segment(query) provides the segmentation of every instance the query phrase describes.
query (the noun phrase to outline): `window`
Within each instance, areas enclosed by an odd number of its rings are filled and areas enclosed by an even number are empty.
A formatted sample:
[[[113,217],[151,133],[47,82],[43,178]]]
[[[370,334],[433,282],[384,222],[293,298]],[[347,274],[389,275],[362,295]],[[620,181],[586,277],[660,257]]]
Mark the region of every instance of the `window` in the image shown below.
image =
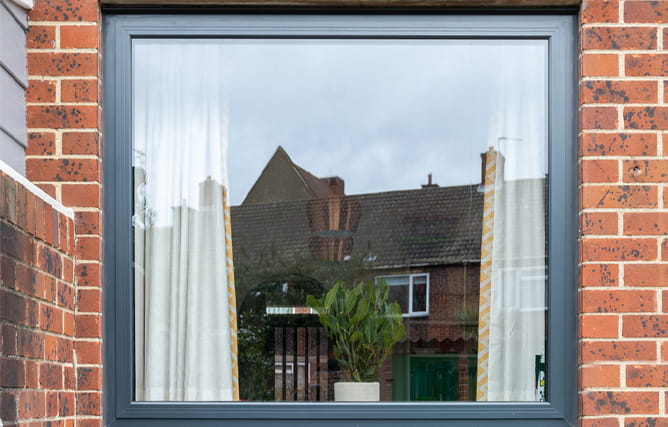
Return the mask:
[[[425,316],[429,314],[429,274],[411,274],[404,275],[380,276],[376,278],[376,282],[384,280],[391,286],[390,291],[390,299],[398,302],[404,316],[412,317]]]
[[[332,425],[342,424],[507,425],[569,425],[575,409],[574,362],[575,207],[573,95],[574,15],[320,14],[250,13],[200,15],[107,15],[105,19],[105,140],[106,278],[107,406],[111,424],[135,425],[143,422],[248,425]],[[345,340],[371,342],[379,363],[367,365],[364,379],[377,379],[375,404],[337,398],[340,380],[361,378],[357,351],[343,352]],[[355,313],[339,331],[327,318],[339,311]],[[520,328],[522,339],[506,332]]]

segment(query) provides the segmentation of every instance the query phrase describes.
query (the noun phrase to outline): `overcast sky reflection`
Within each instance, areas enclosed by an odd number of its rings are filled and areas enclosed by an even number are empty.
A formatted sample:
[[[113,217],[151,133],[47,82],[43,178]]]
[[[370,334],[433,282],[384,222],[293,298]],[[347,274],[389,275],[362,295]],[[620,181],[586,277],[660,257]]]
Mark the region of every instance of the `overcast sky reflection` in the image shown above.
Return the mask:
[[[480,179],[480,154],[490,146],[499,147],[506,157],[506,179],[544,176],[546,172],[546,93],[547,45],[546,41],[372,40],[210,40],[205,41],[137,40],[135,44],[135,84],[151,84],[151,76],[163,72],[147,53],[182,61],[182,52],[195,43],[220,55],[220,70],[209,69],[206,75],[220,80],[217,86],[228,113],[229,154],[228,169],[232,206],[242,201],[278,145],[282,145],[295,163],[319,177],[338,175],[345,180],[347,194],[351,194],[420,188],[431,172],[434,182],[442,186],[478,183]],[[201,69],[209,63],[195,61],[185,67],[183,79],[201,78]],[[142,126],[141,118],[135,117],[135,126]],[[158,103],[149,108],[161,108]],[[136,103],[135,108],[146,108]]]

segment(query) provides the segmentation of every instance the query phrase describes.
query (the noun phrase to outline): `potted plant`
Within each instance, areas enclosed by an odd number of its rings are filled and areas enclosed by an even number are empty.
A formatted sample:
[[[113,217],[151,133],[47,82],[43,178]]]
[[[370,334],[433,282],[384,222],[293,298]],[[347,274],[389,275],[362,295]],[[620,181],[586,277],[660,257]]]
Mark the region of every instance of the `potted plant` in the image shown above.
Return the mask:
[[[395,344],[403,338],[405,333],[400,306],[395,302],[389,303],[389,285],[382,279],[379,283],[363,282],[352,288],[347,288],[343,282],[339,281],[322,298],[318,299],[311,295],[307,295],[307,304],[318,314],[319,319],[333,343],[333,351],[346,381],[334,383],[335,401],[379,401],[379,384],[376,379],[379,370],[385,360],[391,353]]]

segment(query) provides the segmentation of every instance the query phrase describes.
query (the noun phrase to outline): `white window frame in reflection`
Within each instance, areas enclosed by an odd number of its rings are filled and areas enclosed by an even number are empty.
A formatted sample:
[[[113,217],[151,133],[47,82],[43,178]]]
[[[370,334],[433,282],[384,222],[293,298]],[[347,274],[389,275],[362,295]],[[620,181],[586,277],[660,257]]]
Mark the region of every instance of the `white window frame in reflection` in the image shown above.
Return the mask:
[[[386,275],[376,276],[375,280],[377,284],[381,279],[385,279],[390,286],[408,286],[408,312],[401,313],[403,317],[424,317],[429,315],[429,295],[430,286],[429,273],[414,273],[412,274]],[[426,292],[426,302],[424,311],[413,311],[413,290],[414,280],[418,277],[424,277],[426,285],[425,294]],[[392,283],[387,279],[398,280],[401,278],[407,278],[407,283]]]

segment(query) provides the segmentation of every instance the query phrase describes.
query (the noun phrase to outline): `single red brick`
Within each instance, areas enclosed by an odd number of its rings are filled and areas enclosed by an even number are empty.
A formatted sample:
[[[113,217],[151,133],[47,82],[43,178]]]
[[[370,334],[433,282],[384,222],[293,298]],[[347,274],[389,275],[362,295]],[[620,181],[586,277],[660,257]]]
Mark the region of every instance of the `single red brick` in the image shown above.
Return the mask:
[[[17,189],[16,196],[16,224],[18,228],[25,232],[27,227],[27,194],[28,192],[23,185],[17,184],[16,189]]]
[[[664,129],[668,128],[668,107],[625,107],[624,112],[624,126],[631,129]]]
[[[60,408],[59,415],[61,417],[68,417],[74,415],[75,407],[75,401],[74,392],[68,391],[63,392],[59,392],[59,404]]]
[[[56,101],[56,90],[57,82],[50,80],[29,80],[29,85],[26,91],[26,102],[41,103],[52,103]]]
[[[40,325],[41,329],[56,333],[63,333],[63,311],[62,309],[45,304],[41,304]]]
[[[39,385],[38,377],[39,375],[39,364],[35,361],[27,360],[25,361],[26,369],[26,388],[33,389],[37,389]]]
[[[624,9],[624,22],[629,23],[668,23],[668,4],[662,1],[626,1]]]
[[[38,279],[38,274],[36,270],[27,266],[23,264],[17,264],[15,271],[17,283],[16,289],[20,292],[25,295],[32,296],[40,296],[41,292],[37,289]]]
[[[661,259],[664,261],[668,261],[668,239],[663,239],[661,245]],[[664,200],[668,200],[668,199],[664,199]]]
[[[60,48],[91,48],[95,49],[99,47],[99,41],[100,35],[99,30],[99,26],[95,25],[64,25],[60,27]]]
[[[82,260],[95,261],[101,261],[102,249],[102,239],[98,236],[77,236],[76,245],[77,257]]]
[[[664,362],[668,362],[668,341],[661,343],[661,361]]]
[[[55,154],[55,133],[49,132],[28,132],[28,145],[26,151],[26,155],[32,155],[47,156]]]
[[[94,53],[52,53],[50,52],[40,53],[33,52],[28,55],[28,74],[38,76],[98,76],[98,54]]]
[[[101,297],[101,292],[99,288],[94,289],[79,289],[77,293],[77,307],[79,313],[101,313],[102,304]]]
[[[62,151],[64,155],[72,154],[75,155],[99,155],[101,151],[100,137],[98,132],[64,132],[62,136]]]
[[[618,0],[583,0],[581,8],[581,21],[583,24],[592,23],[614,23],[619,21],[619,7]]]
[[[89,184],[62,184],[62,200],[63,204],[69,207],[101,207],[101,196],[100,185],[96,183]]]
[[[101,264],[95,263],[78,262],[75,269],[76,281],[79,286],[87,286],[100,287],[102,280],[102,275],[100,265]]]
[[[655,49],[657,36],[656,29],[652,28],[634,27],[592,27],[582,30],[581,42],[583,50],[596,49],[625,50],[636,50]]]
[[[25,365],[23,359],[0,357],[0,387],[15,388],[21,388],[25,387]]]
[[[81,393],[76,393],[76,407],[77,415],[102,415],[101,392],[83,392]]]
[[[619,418],[592,418],[580,417],[581,422],[580,427],[619,427]]]
[[[99,159],[72,159],[62,158],[58,159],[34,158],[28,158],[26,161],[27,170],[33,180],[40,181],[65,181],[90,182],[95,181],[100,182],[101,176],[101,165]]]
[[[17,338],[18,332],[16,326],[8,323],[0,324],[0,344],[1,342],[0,350],[0,354],[12,356],[17,355]]]
[[[582,259],[589,261],[634,261],[641,260],[645,261],[657,259],[657,244],[656,239],[646,238],[630,238],[615,238],[608,239],[592,238],[584,239],[581,244],[582,252]]]
[[[619,316],[592,314],[587,314],[580,317],[580,333],[582,338],[617,338],[619,334],[618,326],[619,324]]]
[[[626,368],[626,384],[630,387],[664,387],[668,382],[668,366],[654,365],[628,365]]]
[[[26,47],[30,49],[54,49],[56,46],[55,26],[34,25],[30,25],[26,37]]]
[[[77,337],[92,338],[100,338],[102,329],[101,326],[101,316],[98,314],[77,314],[75,321],[75,332]]]
[[[77,355],[77,361],[82,364],[102,364],[102,358],[101,343],[98,341],[81,341],[79,340],[75,342],[75,347]]]
[[[668,264],[626,264],[624,268],[625,274],[624,273],[625,286],[638,286],[661,287],[668,286]]]
[[[590,159],[580,160],[581,178],[584,183],[596,183],[617,182],[619,177],[618,171],[619,167],[619,162],[616,160]]]
[[[649,414],[658,412],[659,392],[644,392],[628,391],[624,392],[616,391],[609,391],[605,392],[597,391],[586,391],[581,396],[582,405],[581,414],[584,415],[627,414]]]
[[[613,77],[619,75],[619,56],[616,54],[604,54],[584,53],[581,58],[581,63],[582,75],[585,77]]]
[[[63,80],[61,83],[61,100],[64,102],[98,102],[98,91],[99,85],[97,79],[92,79],[90,80]]]
[[[81,212],[76,212],[76,233],[79,235],[100,235],[102,226],[101,221],[101,217],[100,212],[94,211],[85,211]]]
[[[77,370],[77,390],[93,390],[102,391],[102,375],[101,368],[93,367],[78,367]]]
[[[668,315],[624,315],[622,318],[622,335],[625,337],[658,337],[663,338],[668,337]]]
[[[27,118],[29,127],[42,128],[52,128],[56,129],[65,128],[98,128],[99,110],[97,106],[86,105],[70,106],[57,106],[29,105],[27,108]]]
[[[57,361],[59,358],[59,342],[60,338],[52,335],[46,335],[44,342],[44,359],[51,361]]]
[[[624,417],[624,423],[625,421],[624,427],[668,427],[668,418],[656,417]]]
[[[40,366],[39,383],[41,388],[48,389],[61,389],[63,384],[63,373],[62,366],[56,364],[50,363],[42,363]]]
[[[75,310],[75,296],[74,287],[66,282],[58,281],[58,298],[57,303],[61,306],[71,310]]]
[[[668,54],[656,54],[658,53],[644,54],[635,53],[625,55],[625,74],[630,77],[643,76],[664,76],[668,71]]]
[[[623,216],[624,230],[624,234],[631,235],[668,235],[668,212],[640,212],[638,213],[625,213]]]
[[[27,213],[27,227],[26,231],[34,236],[36,235],[36,214],[35,210],[36,202],[36,196],[32,192],[28,192],[27,197],[28,212]]]
[[[664,182],[668,182],[668,160],[642,159],[638,159],[634,160],[624,160],[622,169],[624,174],[623,177],[624,182],[635,183],[639,183],[646,182],[651,183]]]
[[[583,290],[579,293],[581,300],[581,311],[587,313],[615,313],[638,312],[652,312],[656,311],[656,292],[648,290],[647,291],[629,290],[614,290]]]
[[[656,103],[658,99],[658,89],[657,82],[649,81],[613,81],[609,80],[601,81],[594,81],[588,80],[580,84],[580,103]]]
[[[592,208],[653,208],[658,206],[658,190],[657,186],[643,185],[586,185],[582,187],[581,203],[583,209]]]
[[[618,125],[618,115],[616,107],[582,107],[580,111],[580,125],[582,129],[616,129]]]
[[[656,361],[656,343],[648,341],[617,341],[609,340],[607,341],[586,341],[581,343],[579,355],[581,363],[591,363],[605,361]]]
[[[597,366],[586,366],[581,368],[579,377],[581,390],[583,389],[595,387],[620,387],[620,366],[616,365],[599,365]]]
[[[18,416],[25,419],[36,418],[43,418],[46,413],[46,391],[20,391],[18,394]]]
[[[96,22],[100,20],[99,5],[98,3],[85,0],[69,0],[66,2],[58,2],[54,1],[40,2],[36,2],[33,8],[29,12],[28,16],[31,21],[48,21],[71,22],[80,22],[87,21]]]
[[[67,336],[74,336],[74,318],[75,318],[74,314],[69,312],[65,311],[63,315],[63,334]]]
[[[43,275],[44,289],[44,299],[50,302],[55,303],[57,302],[58,292],[57,280],[51,276]]]
[[[59,408],[58,396],[58,392],[54,391],[48,391],[46,399],[46,416],[52,418],[58,416]]]
[[[616,212],[586,212],[581,214],[581,233],[585,235],[614,235],[618,234],[618,217]]]
[[[75,367],[66,365],[63,370],[63,388],[67,390],[71,389],[75,389],[76,386],[74,376],[74,368]]]
[[[14,323],[23,324],[27,323],[28,316],[26,312],[27,310],[27,299],[24,297],[7,291],[7,290],[0,288],[0,319],[6,320]]]
[[[15,391],[11,391],[7,392],[3,391],[0,394],[0,416],[6,423],[10,423],[17,420],[17,408],[16,399],[17,397]]]
[[[70,283],[74,283],[74,261],[68,257],[64,256],[62,258],[63,268],[62,279],[66,282]]]

